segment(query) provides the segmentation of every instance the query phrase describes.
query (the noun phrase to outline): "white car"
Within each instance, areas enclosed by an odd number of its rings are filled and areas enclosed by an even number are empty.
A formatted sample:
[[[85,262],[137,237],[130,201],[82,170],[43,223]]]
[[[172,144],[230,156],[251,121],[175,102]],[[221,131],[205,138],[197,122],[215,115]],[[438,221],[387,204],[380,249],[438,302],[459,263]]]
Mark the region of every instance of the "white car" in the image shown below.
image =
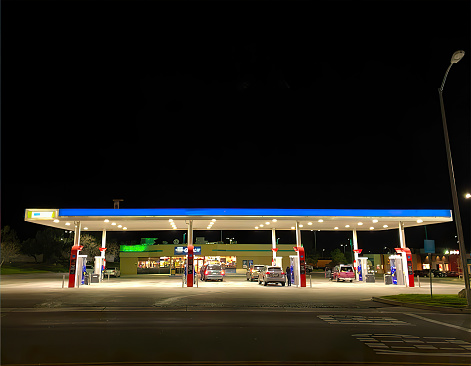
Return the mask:
[[[120,277],[120,269],[116,267],[109,267],[104,270],[103,275],[104,277],[110,276],[119,277]]]

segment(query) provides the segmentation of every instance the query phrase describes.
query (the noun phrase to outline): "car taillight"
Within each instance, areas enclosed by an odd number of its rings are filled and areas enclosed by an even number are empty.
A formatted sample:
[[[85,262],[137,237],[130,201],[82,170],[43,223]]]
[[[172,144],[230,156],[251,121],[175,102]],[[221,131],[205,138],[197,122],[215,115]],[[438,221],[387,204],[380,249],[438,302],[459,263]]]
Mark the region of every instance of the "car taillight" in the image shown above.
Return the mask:
[[[221,273],[223,275],[226,273],[224,272],[226,271],[222,270]]]
[[[281,272],[281,275],[285,275],[285,273],[283,272]]]
[[[208,271],[206,270],[204,274],[207,275],[208,275]]]
[[[266,273],[267,275],[271,275],[272,273],[267,271]]]

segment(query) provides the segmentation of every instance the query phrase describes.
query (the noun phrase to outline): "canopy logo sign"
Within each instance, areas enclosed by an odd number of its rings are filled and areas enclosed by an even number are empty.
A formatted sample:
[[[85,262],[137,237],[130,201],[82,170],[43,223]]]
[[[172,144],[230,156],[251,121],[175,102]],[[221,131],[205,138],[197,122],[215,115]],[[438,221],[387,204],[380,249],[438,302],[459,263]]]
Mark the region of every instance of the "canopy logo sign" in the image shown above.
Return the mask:
[[[177,245],[174,249],[174,255],[187,255],[188,251],[188,247],[178,246]],[[200,254],[201,252],[201,246],[195,246],[193,252],[193,254]]]
[[[55,211],[29,211],[27,212],[27,216],[28,218],[41,219],[52,219],[56,217],[57,216]]]

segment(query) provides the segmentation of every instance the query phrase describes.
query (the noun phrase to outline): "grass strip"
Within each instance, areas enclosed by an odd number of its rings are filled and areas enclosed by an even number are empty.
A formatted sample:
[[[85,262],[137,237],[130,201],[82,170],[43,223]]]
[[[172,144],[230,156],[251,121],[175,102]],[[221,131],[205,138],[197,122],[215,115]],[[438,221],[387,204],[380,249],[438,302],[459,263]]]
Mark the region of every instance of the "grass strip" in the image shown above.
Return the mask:
[[[68,272],[68,268],[63,265],[59,264],[34,263],[12,263],[10,264],[6,264],[2,265],[1,270],[1,275],[16,274],[44,273],[53,272]]]
[[[438,306],[460,308],[466,307],[467,303],[466,298],[459,298],[458,295],[448,294],[441,294],[433,295],[432,297],[428,294],[400,294],[396,295],[381,296],[381,298],[409,303],[421,304],[431,306]]]
[[[1,270],[1,274],[3,275],[14,274],[20,274],[39,273],[47,273],[51,271],[37,269],[25,268],[5,267],[4,269],[2,266]]]

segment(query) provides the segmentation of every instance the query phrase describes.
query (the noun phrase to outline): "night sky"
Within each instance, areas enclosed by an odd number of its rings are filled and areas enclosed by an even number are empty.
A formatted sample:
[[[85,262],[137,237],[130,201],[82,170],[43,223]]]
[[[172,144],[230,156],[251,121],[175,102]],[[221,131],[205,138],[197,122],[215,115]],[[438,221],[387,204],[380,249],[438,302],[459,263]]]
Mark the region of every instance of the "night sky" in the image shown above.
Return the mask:
[[[439,87],[453,52],[462,48],[467,55],[451,69],[443,92],[467,248],[470,249],[471,200],[466,201],[463,194],[470,190],[470,1],[290,2],[173,1],[161,2],[119,1],[47,1],[2,1],[2,203],[1,225],[12,225],[24,240],[41,227],[23,222],[24,208],[112,207],[112,198],[123,198],[122,207],[258,207],[303,208],[452,208],[438,93]],[[430,227],[429,234],[439,245],[455,244],[453,223]],[[372,246],[399,242],[395,231],[385,237],[378,233],[361,233],[359,239]],[[329,250],[348,239],[349,233],[320,233],[317,239]],[[423,228],[406,230],[406,239],[411,247],[423,245]],[[240,233],[239,243],[259,238]],[[313,233],[306,233],[306,241],[311,246]],[[120,233],[128,241],[134,233]]]

